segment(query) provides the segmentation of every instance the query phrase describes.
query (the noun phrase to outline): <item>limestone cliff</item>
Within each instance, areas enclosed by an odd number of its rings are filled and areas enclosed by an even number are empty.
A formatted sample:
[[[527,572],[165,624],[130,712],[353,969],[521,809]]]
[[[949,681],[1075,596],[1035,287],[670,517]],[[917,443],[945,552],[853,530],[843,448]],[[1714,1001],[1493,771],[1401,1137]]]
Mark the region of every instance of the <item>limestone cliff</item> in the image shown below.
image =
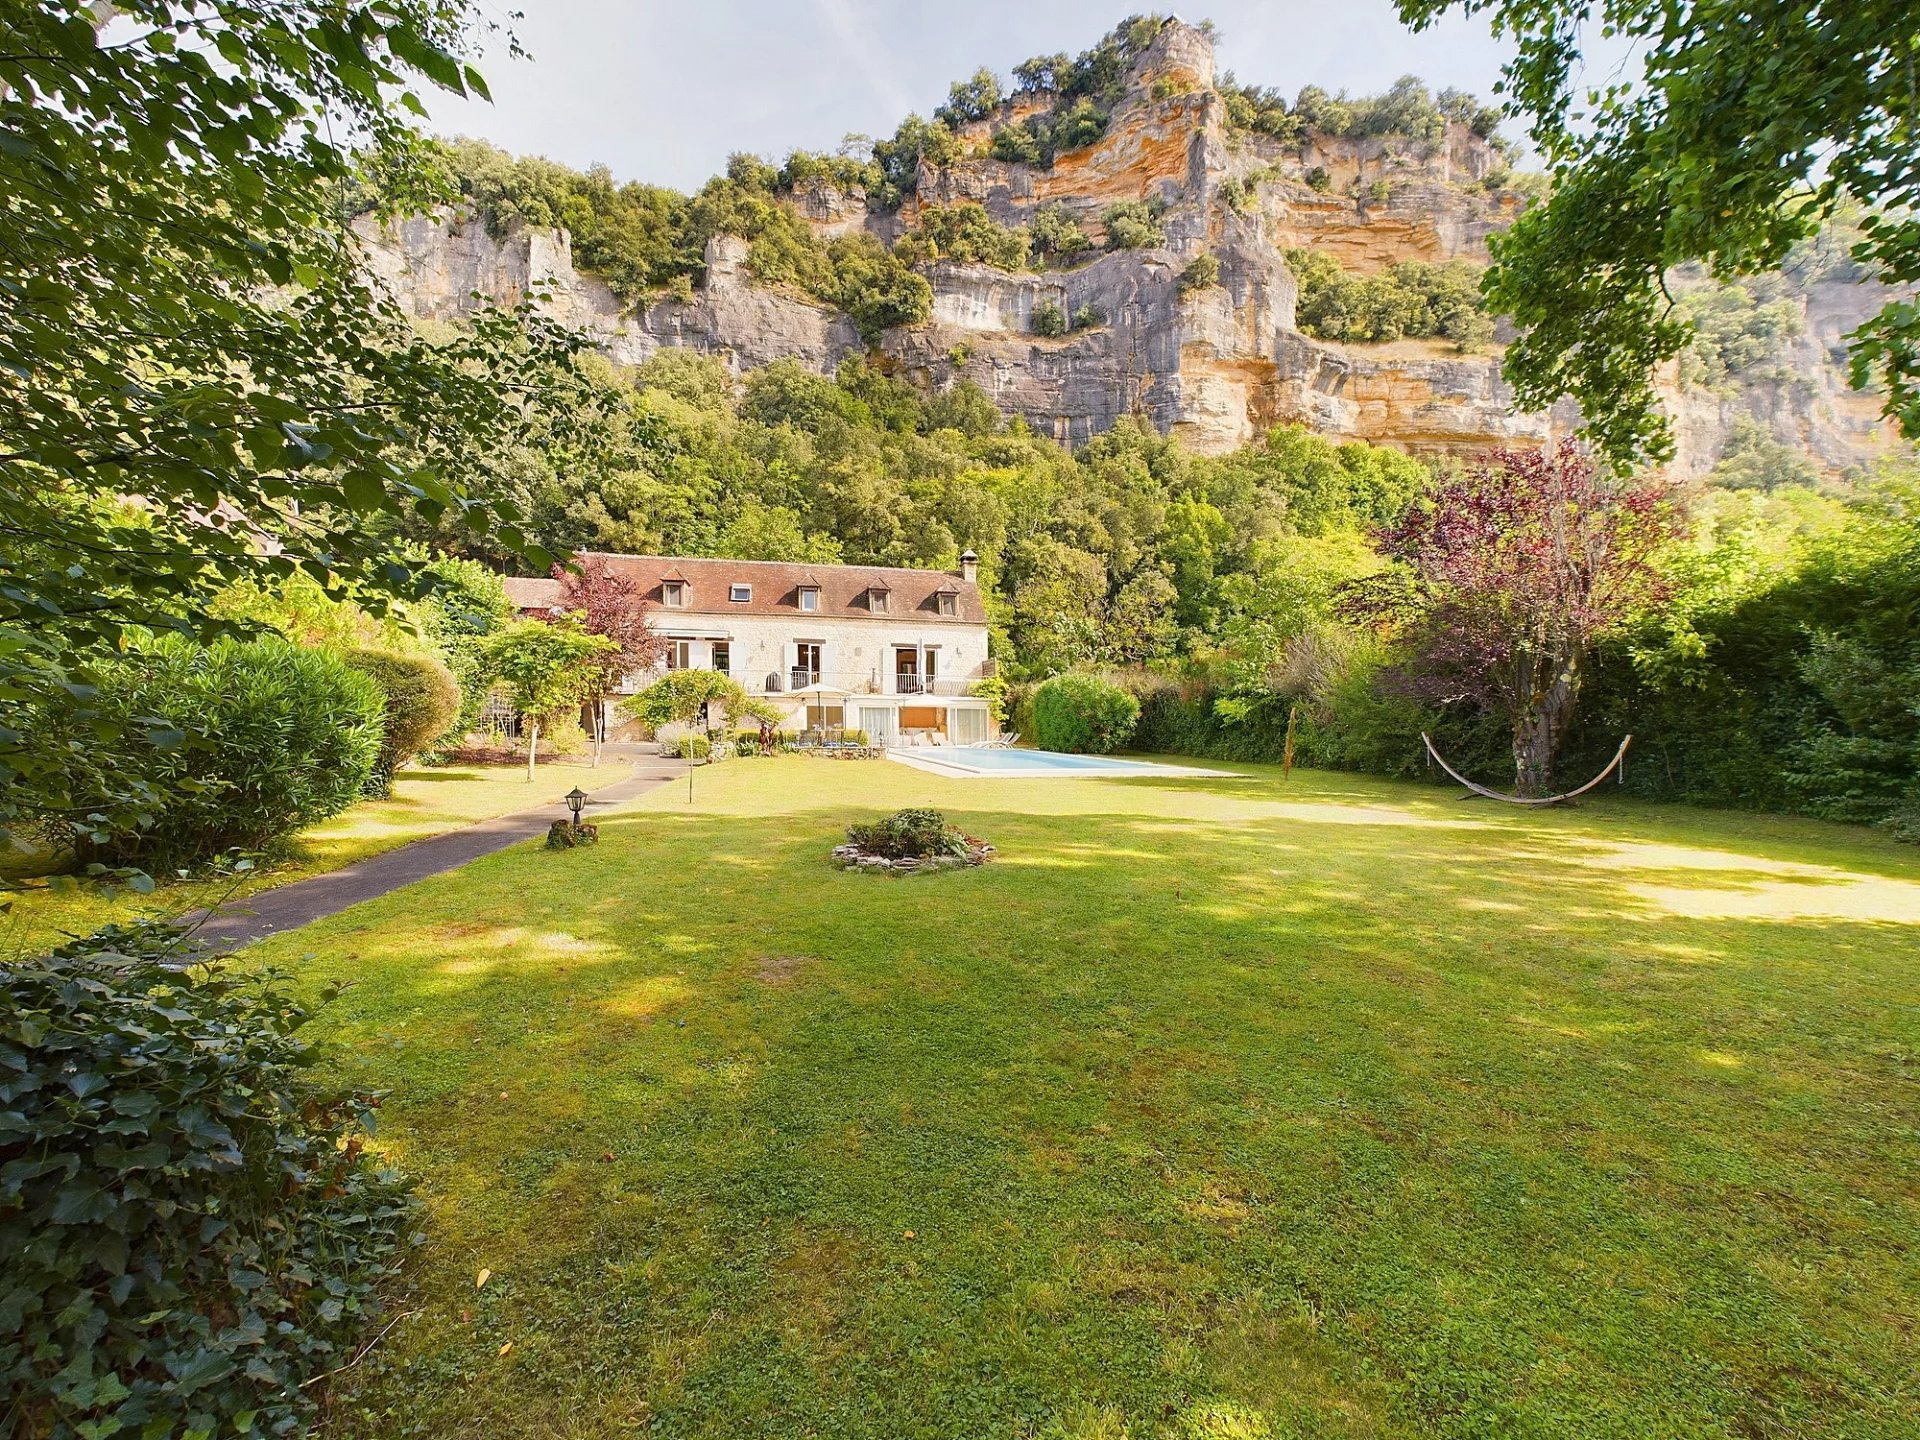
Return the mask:
[[[1577,422],[1570,406],[1548,415],[1518,413],[1494,353],[1460,354],[1437,342],[1337,346],[1307,337],[1295,325],[1296,286],[1281,253],[1290,246],[1326,250],[1351,271],[1372,272],[1401,260],[1486,259],[1488,237],[1513,220],[1524,201],[1496,184],[1504,164],[1488,142],[1457,124],[1439,141],[1317,136],[1290,145],[1229,127],[1208,38],[1175,20],[1138,59],[1102,138],[1045,168],[989,158],[990,133],[1048,102],[1025,95],[960,134],[973,153],[944,167],[922,166],[915,193],[895,212],[871,212],[863,194],[816,183],[792,197],[796,210],[823,235],[866,229],[890,242],[914,224],[923,206],[974,200],[1004,225],[1026,224],[1041,205],[1057,204],[1100,241],[1103,211],[1119,200],[1162,202],[1164,247],[1110,252],[1069,268],[1022,274],[941,261],[925,268],[934,296],[930,321],[883,335],[876,360],[935,388],[964,377],[1042,431],[1074,444],[1136,412],[1203,451],[1229,450],[1280,422],[1301,422],[1338,440],[1361,439],[1433,454],[1545,439]],[[496,239],[479,220],[441,213],[383,231],[361,222],[370,265],[417,315],[455,318],[477,292],[510,301],[536,292],[559,318],[592,331],[617,363],[639,363],[664,345],[717,353],[741,371],[786,357],[823,371],[867,349],[849,318],[804,297],[754,284],[743,243],[721,236],[708,246],[706,279],[689,301],[666,298],[630,310],[599,280],[574,268],[565,231],[514,228]],[[1850,391],[1835,356],[1842,334],[1881,304],[1875,286],[1822,284],[1804,292],[1805,330],[1769,377],[1716,393],[1669,388],[1683,475],[1710,468],[1735,420],[1748,415],[1834,470],[1863,462],[1893,442],[1874,398]],[[1031,333],[1035,308],[1050,300],[1068,315],[1091,308],[1104,322],[1052,340]],[[1176,282],[1183,267],[1204,251],[1219,260],[1219,285],[1181,295]]]

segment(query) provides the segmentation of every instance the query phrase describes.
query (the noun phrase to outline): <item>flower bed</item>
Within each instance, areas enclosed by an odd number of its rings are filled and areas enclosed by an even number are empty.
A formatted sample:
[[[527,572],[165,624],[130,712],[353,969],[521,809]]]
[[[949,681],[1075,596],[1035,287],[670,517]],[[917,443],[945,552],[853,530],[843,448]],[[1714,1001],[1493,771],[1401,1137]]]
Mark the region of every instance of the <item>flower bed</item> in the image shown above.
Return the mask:
[[[995,853],[993,847],[949,825],[938,811],[908,808],[875,823],[848,827],[848,843],[835,847],[833,857],[842,868],[868,872],[909,873],[920,871],[954,869],[980,865]]]

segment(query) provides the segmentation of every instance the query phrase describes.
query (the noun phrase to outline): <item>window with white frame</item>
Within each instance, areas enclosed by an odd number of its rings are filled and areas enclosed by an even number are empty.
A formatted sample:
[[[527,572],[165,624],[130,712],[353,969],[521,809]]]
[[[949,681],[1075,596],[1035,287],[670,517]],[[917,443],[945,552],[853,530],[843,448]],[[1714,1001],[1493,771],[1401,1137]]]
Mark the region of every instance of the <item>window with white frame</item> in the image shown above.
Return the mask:
[[[686,602],[686,587],[684,582],[669,580],[662,583],[662,603],[669,607],[683,607]]]
[[[798,591],[799,607],[803,612],[814,612],[818,610],[819,592],[816,587],[803,587]]]
[[[671,670],[680,670],[693,668],[693,640],[686,638],[669,638],[666,643],[666,669]]]
[[[730,674],[730,642],[726,640],[717,640],[712,643],[711,652],[711,669],[723,675]]]
[[[729,600],[733,603],[749,603],[752,598],[752,588],[750,584],[736,582],[731,584],[729,588]]]

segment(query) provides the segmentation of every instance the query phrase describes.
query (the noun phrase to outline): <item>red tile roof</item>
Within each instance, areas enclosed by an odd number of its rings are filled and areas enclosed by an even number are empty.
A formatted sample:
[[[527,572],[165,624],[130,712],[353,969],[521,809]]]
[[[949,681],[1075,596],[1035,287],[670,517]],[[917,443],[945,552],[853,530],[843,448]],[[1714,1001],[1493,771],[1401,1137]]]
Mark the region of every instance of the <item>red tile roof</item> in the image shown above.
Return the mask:
[[[711,558],[606,555],[612,570],[637,582],[643,600],[656,609],[656,619],[677,614],[783,616],[850,619],[875,618],[949,624],[985,624],[986,614],[977,584],[943,571],[887,567],[813,565]],[[552,609],[562,604],[560,583],[546,578],[508,577],[504,582],[509,600],[519,609]],[[683,581],[685,604],[671,608],[662,604],[661,581],[670,577]],[[804,586],[820,590],[817,610],[800,611],[797,591]],[[876,613],[868,604],[873,590],[889,592],[888,609]],[[936,596],[943,591],[956,597],[953,615],[940,615]],[[751,600],[736,603],[728,598],[733,583],[751,586]]]

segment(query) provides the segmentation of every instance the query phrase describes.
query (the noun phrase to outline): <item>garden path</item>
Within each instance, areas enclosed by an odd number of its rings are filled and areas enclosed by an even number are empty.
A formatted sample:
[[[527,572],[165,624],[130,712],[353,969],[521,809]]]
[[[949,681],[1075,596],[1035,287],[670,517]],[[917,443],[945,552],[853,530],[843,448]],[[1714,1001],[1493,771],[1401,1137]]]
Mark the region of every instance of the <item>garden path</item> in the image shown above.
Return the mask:
[[[335,870],[181,917],[201,946],[196,958],[239,949],[271,934],[294,929],[520,842],[541,836],[564,811],[558,802],[548,802],[399,847]],[[629,758],[630,775],[591,792],[589,806],[604,806],[623,802],[685,775],[685,764],[636,753]]]

